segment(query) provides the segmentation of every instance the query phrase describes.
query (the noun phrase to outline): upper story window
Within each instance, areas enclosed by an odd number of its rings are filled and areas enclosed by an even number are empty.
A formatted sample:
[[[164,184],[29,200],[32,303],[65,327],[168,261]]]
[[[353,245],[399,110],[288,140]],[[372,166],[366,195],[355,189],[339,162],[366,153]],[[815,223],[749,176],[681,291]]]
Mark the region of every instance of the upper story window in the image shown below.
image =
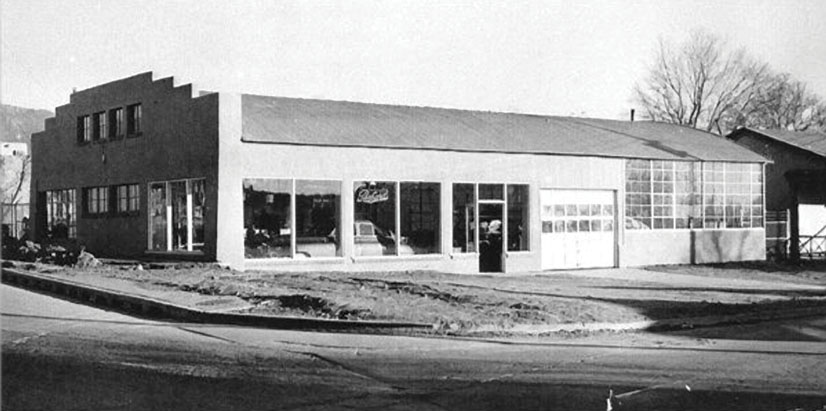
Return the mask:
[[[123,108],[116,108],[109,111],[109,138],[115,138],[123,135],[124,133],[123,124],[124,126],[124,112]]]
[[[141,104],[134,104],[127,107],[127,135],[134,135],[142,133],[142,108]]]
[[[91,117],[88,115],[78,117],[77,125],[77,138],[78,142],[83,143],[90,142],[92,137],[92,130]]]
[[[93,139],[96,141],[106,138],[107,134],[106,133],[107,128],[106,113],[104,112],[94,113],[94,124]]]

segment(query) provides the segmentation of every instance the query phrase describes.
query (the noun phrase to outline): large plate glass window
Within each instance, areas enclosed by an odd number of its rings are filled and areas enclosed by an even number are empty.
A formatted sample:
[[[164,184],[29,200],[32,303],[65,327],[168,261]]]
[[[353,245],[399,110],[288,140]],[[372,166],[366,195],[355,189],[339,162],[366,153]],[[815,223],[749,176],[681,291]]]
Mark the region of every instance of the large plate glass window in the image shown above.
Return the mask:
[[[332,257],[341,256],[340,225],[341,182],[335,181],[295,180],[296,257]]]
[[[475,184],[453,184],[453,252],[458,253],[476,252],[475,223],[475,213],[476,199],[474,193]]]
[[[46,192],[46,219],[49,237],[55,239],[76,238],[77,234],[76,229],[76,225],[77,217],[76,212],[75,189],[68,189],[66,190],[52,190]]]
[[[435,254],[440,252],[440,185],[436,183],[412,182],[401,182],[400,187],[400,250],[407,245],[414,254]]]
[[[396,182],[380,181],[356,181],[354,185],[354,255],[359,256],[397,255],[396,226]],[[408,254],[413,254],[408,247],[404,247]]]
[[[292,180],[284,179],[245,179],[243,184],[244,194],[245,258],[288,258],[292,257],[291,244],[291,202]]]
[[[149,197],[150,239],[150,249],[156,251],[164,251],[168,250],[167,241],[167,220],[166,183],[152,183],[149,189],[150,193]]]
[[[508,212],[507,223],[507,251],[524,251],[528,250],[529,225],[528,206],[529,189],[528,185],[516,184],[509,184],[507,187],[507,208]]]
[[[337,181],[279,179],[245,179],[243,183],[244,203],[245,255],[249,259],[268,258],[311,258],[340,256],[340,197],[341,183]]]
[[[205,200],[205,179],[188,179],[174,181],[150,183],[149,188],[149,237],[150,249],[156,251],[182,251],[187,252],[202,251],[204,246],[204,221],[203,211]]]

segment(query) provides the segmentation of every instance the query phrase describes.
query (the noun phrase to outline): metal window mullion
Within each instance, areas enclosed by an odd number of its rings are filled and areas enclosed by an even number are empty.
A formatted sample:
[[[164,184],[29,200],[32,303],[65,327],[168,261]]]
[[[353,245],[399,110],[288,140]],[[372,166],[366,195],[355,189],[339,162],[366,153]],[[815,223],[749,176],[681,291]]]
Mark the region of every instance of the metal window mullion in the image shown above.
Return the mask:
[[[171,192],[171,182],[164,182],[166,215],[167,219],[166,224],[167,251],[172,251],[173,247],[173,220]]]
[[[396,190],[395,191],[395,229],[396,227],[395,236],[395,254],[396,256],[400,255],[401,235],[400,197],[400,181],[394,182]]]
[[[296,238],[296,180],[291,178],[290,203],[290,254],[291,258],[295,258],[297,249]]]
[[[671,190],[672,198],[672,228],[677,228],[677,206],[676,199],[677,195],[676,188],[677,190],[676,177],[677,179],[676,172],[676,162],[671,161],[672,175],[672,192]]]
[[[655,182],[653,160],[649,160],[649,167],[648,165],[649,173],[649,186],[650,197],[649,204],[651,220],[652,229],[656,229],[656,222],[655,224],[656,217],[654,212],[655,206],[654,207],[655,199],[654,190]]]
[[[509,202],[507,188],[507,184],[503,184],[503,195],[504,199],[502,221],[502,238],[500,254],[506,254],[508,250],[508,245],[507,247],[508,239],[508,222],[507,224],[508,216],[508,206]]]
[[[761,212],[763,224],[762,225],[765,229],[766,225],[766,192],[765,175],[766,163],[762,163],[760,170],[760,181],[762,196],[762,208]],[[787,230],[790,228],[786,225]],[[788,219],[788,213],[787,216]]]
[[[479,184],[474,182],[474,222],[475,226],[473,230],[474,234],[474,252],[479,254],[479,205],[478,190]]]
[[[186,180],[186,206],[187,238],[187,251],[193,251],[193,212],[192,189],[192,180]]]
[[[700,217],[702,222],[703,228],[706,228],[706,223],[705,219],[706,219],[705,211],[706,207],[705,182],[705,162],[700,162],[700,188],[701,204]]]
[[[722,163],[723,173],[722,183],[723,191],[723,228],[727,228],[727,215],[726,210],[728,202],[727,185],[728,185],[727,178],[727,163]]]

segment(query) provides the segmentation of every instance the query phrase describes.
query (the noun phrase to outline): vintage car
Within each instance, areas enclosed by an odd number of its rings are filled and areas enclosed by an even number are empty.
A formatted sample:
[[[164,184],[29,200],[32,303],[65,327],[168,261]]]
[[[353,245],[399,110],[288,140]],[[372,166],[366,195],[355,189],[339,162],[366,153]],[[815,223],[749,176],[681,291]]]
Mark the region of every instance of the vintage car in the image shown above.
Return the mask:
[[[354,224],[354,256],[373,256],[396,255],[395,234],[390,230],[386,230],[367,220],[357,220]],[[246,258],[288,258],[290,253],[289,242],[289,235],[284,235],[272,237],[265,234],[247,233]],[[313,258],[336,257],[338,253],[337,235],[335,229],[325,237],[297,237],[295,258]],[[402,237],[399,249],[401,255],[412,255],[416,253],[406,242],[406,238]]]
[[[366,220],[356,220],[354,224],[354,255],[359,256],[371,256],[396,255],[396,243],[394,233],[390,230],[386,230],[376,225],[372,221]],[[411,255],[415,254],[412,248],[406,244],[406,239],[402,237],[399,248],[399,255]]]

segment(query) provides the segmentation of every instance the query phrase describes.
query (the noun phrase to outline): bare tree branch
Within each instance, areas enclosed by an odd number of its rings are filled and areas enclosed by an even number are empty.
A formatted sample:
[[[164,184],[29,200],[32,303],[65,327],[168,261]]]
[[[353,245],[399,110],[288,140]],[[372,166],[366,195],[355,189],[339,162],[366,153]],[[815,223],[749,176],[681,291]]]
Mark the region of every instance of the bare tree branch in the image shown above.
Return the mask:
[[[634,100],[642,108],[641,113],[649,119],[684,125],[722,134],[739,126],[745,126],[799,130],[814,128],[823,130],[826,122],[826,109],[821,98],[807,91],[805,84],[792,80],[788,74],[773,74],[766,63],[756,61],[743,49],[730,50],[720,38],[705,32],[696,31],[679,47],[660,39],[655,60],[643,82],[637,83],[633,91]]]

